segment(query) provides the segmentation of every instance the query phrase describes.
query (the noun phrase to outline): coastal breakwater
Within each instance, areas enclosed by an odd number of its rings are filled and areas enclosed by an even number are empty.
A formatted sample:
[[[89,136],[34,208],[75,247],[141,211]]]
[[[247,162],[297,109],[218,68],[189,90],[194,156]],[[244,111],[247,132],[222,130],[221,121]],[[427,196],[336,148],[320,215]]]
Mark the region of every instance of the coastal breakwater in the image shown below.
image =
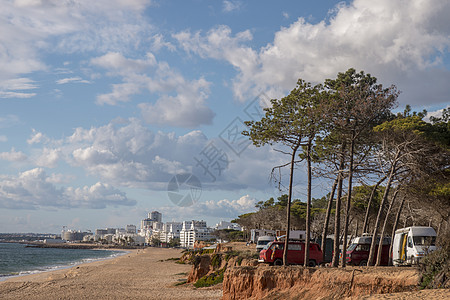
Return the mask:
[[[419,275],[418,270],[411,268],[397,268],[389,267],[367,268],[346,268],[342,269],[332,268],[305,268],[301,266],[273,267],[261,265],[257,266],[227,267],[223,280],[223,300],[234,299],[337,299],[350,298],[368,295],[414,291],[418,290]]]

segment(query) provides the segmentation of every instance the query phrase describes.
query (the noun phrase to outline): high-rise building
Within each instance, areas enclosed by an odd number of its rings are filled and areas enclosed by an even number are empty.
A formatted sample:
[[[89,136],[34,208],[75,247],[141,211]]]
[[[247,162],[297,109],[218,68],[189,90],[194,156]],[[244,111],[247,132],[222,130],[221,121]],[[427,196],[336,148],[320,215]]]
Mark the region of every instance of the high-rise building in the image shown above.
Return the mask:
[[[152,211],[152,212],[148,214],[148,218],[149,218],[153,221],[155,221],[161,223],[162,221],[162,214],[157,211]]]

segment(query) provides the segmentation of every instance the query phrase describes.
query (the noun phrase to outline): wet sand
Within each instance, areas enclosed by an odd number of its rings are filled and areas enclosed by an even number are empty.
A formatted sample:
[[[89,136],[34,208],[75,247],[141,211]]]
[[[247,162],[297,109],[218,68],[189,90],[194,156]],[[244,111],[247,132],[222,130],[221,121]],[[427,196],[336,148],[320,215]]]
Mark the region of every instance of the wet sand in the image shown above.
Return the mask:
[[[143,250],[134,250],[125,255],[112,259],[79,265],[71,268],[12,278],[0,282],[0,299],[116,299],[219,299],[222,295],[221,285],[214,288],[196,289],[190,284],[174,286],[187,278],[191,265],[176,264],[173,260],[166,260],[172,258],[177,258],[181,256],[181,251],[176,249],[148,248]]]

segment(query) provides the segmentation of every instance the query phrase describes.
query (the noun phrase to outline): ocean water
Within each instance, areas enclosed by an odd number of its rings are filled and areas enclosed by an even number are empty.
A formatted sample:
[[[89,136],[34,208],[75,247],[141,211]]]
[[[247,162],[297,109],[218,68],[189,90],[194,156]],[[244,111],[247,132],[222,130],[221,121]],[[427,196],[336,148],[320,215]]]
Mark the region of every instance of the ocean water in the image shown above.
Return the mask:
[[[33,247],[28,247],[24,244],[12,243],[0,243],[0,281],[12,276],[24,275],[54,270],[69,267],[77,264],[110,258],[125,254],[127,252],[119,251],[100,250],[80,249],[39,248]]]

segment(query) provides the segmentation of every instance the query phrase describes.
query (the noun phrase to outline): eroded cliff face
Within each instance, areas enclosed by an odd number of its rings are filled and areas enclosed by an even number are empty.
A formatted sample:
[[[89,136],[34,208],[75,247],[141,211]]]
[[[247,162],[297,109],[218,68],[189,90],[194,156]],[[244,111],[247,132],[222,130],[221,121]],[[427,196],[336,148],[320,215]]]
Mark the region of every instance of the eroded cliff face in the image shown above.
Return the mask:
[[[225,254],[210,254],[208,255],[195,255],[192,259],[193,266],[187,280],[188,283],[196,282],[200,278],[212,273],[212,272],[226,268],[237,266],[257,266],[257,260],[249,258],[244,258],[237,256],[232,256]]]
[[[233,267],[228,267],[224,275],[223,288],[223,299],[339,299],[355,297],[364,295],[410,291],[417,290],[419,278],[417,269],[409,269],[388,267],[368,268],[347,268],[343,269],[329,268],[306,268],[298,266],[280,267],[261,266]]]

